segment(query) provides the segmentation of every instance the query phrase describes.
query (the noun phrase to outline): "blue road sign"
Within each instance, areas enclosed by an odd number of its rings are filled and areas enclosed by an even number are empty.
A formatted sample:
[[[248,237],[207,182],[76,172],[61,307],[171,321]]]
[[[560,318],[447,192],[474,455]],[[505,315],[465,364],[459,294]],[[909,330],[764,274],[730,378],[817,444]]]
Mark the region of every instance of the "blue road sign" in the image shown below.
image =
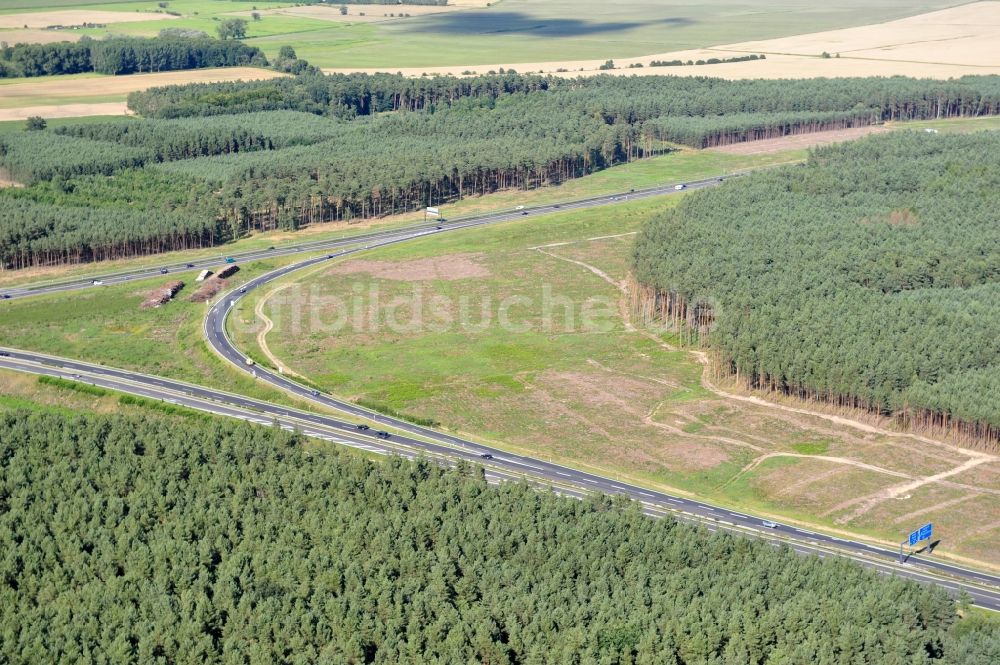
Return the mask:
[[[932,535],[932,523],[925,524],[917,530],[909,534],[908,539],[908,545],[913,546],[921,541],[930,539]]]

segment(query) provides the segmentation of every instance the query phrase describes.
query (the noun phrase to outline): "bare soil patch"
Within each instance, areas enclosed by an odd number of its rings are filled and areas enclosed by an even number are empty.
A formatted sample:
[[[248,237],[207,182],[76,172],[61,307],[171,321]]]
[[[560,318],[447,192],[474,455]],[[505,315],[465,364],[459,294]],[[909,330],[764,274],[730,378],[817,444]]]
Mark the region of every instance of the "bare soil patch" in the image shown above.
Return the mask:
[[[184,287],[184,281],[173,280],[150,292],[140,306],[140,308],[145,309],[160,307],[173,299],[176,294]]]
[[[24,187],[24,183],[20,183],[11,179],[10,174],[8,170],[0,167],[0,189],[4,188],[13,187]]]
[[[744,142],[706,149],[708,151],[728,154],[747,155],[770,154],[790,150],[812,148],[848,141],[873,134],[891,131],[884,126],[878,125],[785,136],[778,138]]]
[[[52,26],[81,26],[85,24],[101,24],[174,19],[178,17],[164,13],[148,12],[131,12],[88,10],[59,10],[53,11],[36,12],[0,15],[0,28],[7,29],[25,28],[32,29],[42,29]]]
[[[377,278],[398,281],[417,281],[440,280],[449,281],[462,279],[490,277],[491,272],[479,262],[480,254],[455,254],[400,262],[364,260],[350,261],[327,270],[326,275],[341,275],[364,274]]]
[[[227,280],[218,277],[218,275],[213,275],[205,280],[202,284],[190,297],[190,302],[207,302],[220,292],[225,289],[228,284]]]

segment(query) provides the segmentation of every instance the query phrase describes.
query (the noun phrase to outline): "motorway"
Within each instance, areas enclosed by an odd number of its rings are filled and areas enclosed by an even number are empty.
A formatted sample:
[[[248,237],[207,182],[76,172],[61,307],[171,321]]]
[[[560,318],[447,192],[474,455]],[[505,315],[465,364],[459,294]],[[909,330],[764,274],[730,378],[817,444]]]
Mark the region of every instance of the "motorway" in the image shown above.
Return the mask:
[[[112,285],[156,276],[164,272],[170,273],[217,269],[231,257],[235,263],[320,252],[369,243],[377,244],[410,239],[419,234],[435,232],[440,225],[445,231],[512,220],[527,216],[600,206],[676,193],[675,185],[664,185],[620,194],[585,198],[572,201],[453,219],[447,222],[422,222],[389,230],[365,233],[328,240],[289,244],[261,250],[229,254],[183,262],[162,263],[132,270],[103,275],[97,274],[84,277],[9,288],[0,290],[0,296],[13,299]],[[714,177],[686,183],[685,191],[717,185],[723,178]],[[738,177],[744,173],[732,173],[725,178]]]
[[[620,201],[676,193],[673,185],[616,195],[456,220],[443,224],[425,224],[324,243],[314,243],[262,254],[267,257],[296,252],[334,251],[297,262],[257,277],[218,299],[210,308],[204,322],[204,333],[211,347],[235,367],[294,396],[342,414],[348,419],[297,409],[174,380],[16,349],[0,349],[0,368],[69,379],[263,425],[276,423],[284,429],[296,429],[309,436],[379,454],[398,454],[412,458],[422,456],[450,464],[460,460],[482,465],[491,483],[518,478],[577,498],[593,492],[625,495],[641,503],[646,513],[700,523],[714,531],[719,529],[765,539],[777,545],[784,544],[803,554],[846,557],[880,572],[940,585],[954,595],[964,588],[978,606],[1000,611],[1000,576],[968,569],[926,556],[910,556],[905,564],[899,564],[894,550],[785,525],[770,528],[760,518],[681,496],[675,496],[523,455],[514,454],[453,435],[388,417],[321,393],[261,366],[246,364],[247,357],[231,342],[226,330],[227,315],[245,294],[294,272],[372,248],[458,230],[519,219],[543,213],[616,204]],[[92,287],[88,280],[25,289],[14,297]],[[718,178],[688,184],[687,189],[713,186]],[[144,271],[116,276],[121,281],[148,275]],[[359,429],[358,424],[367,424],[370,429]]]

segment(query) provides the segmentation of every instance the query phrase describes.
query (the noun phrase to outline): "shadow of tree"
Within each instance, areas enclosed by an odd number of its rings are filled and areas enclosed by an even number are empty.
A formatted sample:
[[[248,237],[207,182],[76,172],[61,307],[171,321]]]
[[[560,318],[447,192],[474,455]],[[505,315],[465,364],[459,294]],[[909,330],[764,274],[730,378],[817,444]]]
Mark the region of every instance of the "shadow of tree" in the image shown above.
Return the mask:
[[[410,30],[414,32],[428,32],[456,35],[526,33],[546,37],[575,37],[623,31],[647,25],[686,26],[696,22],[692,19],[680,17],[670,17],[639,22],[592,22],[569,18],[542,18],[518,12],[503,12],[482,11],[478,12],[458,12],[433,16],[410,25]]]

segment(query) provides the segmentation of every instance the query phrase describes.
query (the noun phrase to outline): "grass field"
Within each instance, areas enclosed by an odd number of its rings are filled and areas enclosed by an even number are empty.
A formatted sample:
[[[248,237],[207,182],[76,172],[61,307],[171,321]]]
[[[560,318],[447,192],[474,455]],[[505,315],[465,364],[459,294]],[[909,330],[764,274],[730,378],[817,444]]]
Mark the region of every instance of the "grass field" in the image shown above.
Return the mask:
[[[832,5],[818,5],[808,0],[781,0],[765,3],[753,0],[713,0],[676,6],[656,0],[614,3],[591,0],[503,0],[483,8],[471,8],[423,16],[414,8],[412,17],[374,23],[360,17],[354,22],[332,22],[327,18],[311,18],[310,13],[270,11],[295,4],[269,2],[235,3],[224,0],[170,0],[168,9],[182,15],[168,21],[136,15],[137,20],[111,24],[108,28],[73,31],[97,37],[110,33],[150,35],[167,26],[203,30],[213,35],[219,21],[255,7],[263,12],[260,20],[249,21],[248,42],[259,46],[272,56],[285,44],[295,47],[300,56],[321,67],[391,68],[619,58],[773,38],[880,22],[951,5],[947,0],[877,0],[873,2],[850,0]],[[28,4],[20,0],[0,3],[0,13],[57,11],[146,12],[159,9],[153,0],[87,4],[56,0]]]
[[[207,305],[187,301],[196,286],[196,271],[105,287],[71,295],[53,295],[6,303],[0,309],[0,345],[28,349],[167,376],[284,403],[298,404],[283,393],[263,386],[221,361],[204,343],[201,329]],[[150,291],[175,278],[187,283],[174,301],[156,309],[140,309],[139,305]],[[256,275],[282,265],[288,258],[248,264],[229,281],[229,288],[233,288]]]
[[[661,340],[630,329],[620,312],[618,284],[627,271],[632,235],[644,221],[676,203],[677,198],[623,204],[620,208],[566,213],[386,248],[288,282],[272,298],[264,291],[242,304],[232,328],[242,347],[255,349],[257,358],[271,352],[288,368],[336,394],[421,419],[509,448],[619,477],[689,492],[732,506],[893,542],[898,534],[926,516],[948,530],[939,553],[1000,565],[1000,555],[988,545],[1000,535],[1000,525],[989,518],[1000,509],[1000,461],[953,447],[837,425],[813,415],[774,409],[732,398],[702,383],[702,365],[685,351],[666,349]],[[275,324],[260,347],[260,324],[248,325],[258,307]]]

